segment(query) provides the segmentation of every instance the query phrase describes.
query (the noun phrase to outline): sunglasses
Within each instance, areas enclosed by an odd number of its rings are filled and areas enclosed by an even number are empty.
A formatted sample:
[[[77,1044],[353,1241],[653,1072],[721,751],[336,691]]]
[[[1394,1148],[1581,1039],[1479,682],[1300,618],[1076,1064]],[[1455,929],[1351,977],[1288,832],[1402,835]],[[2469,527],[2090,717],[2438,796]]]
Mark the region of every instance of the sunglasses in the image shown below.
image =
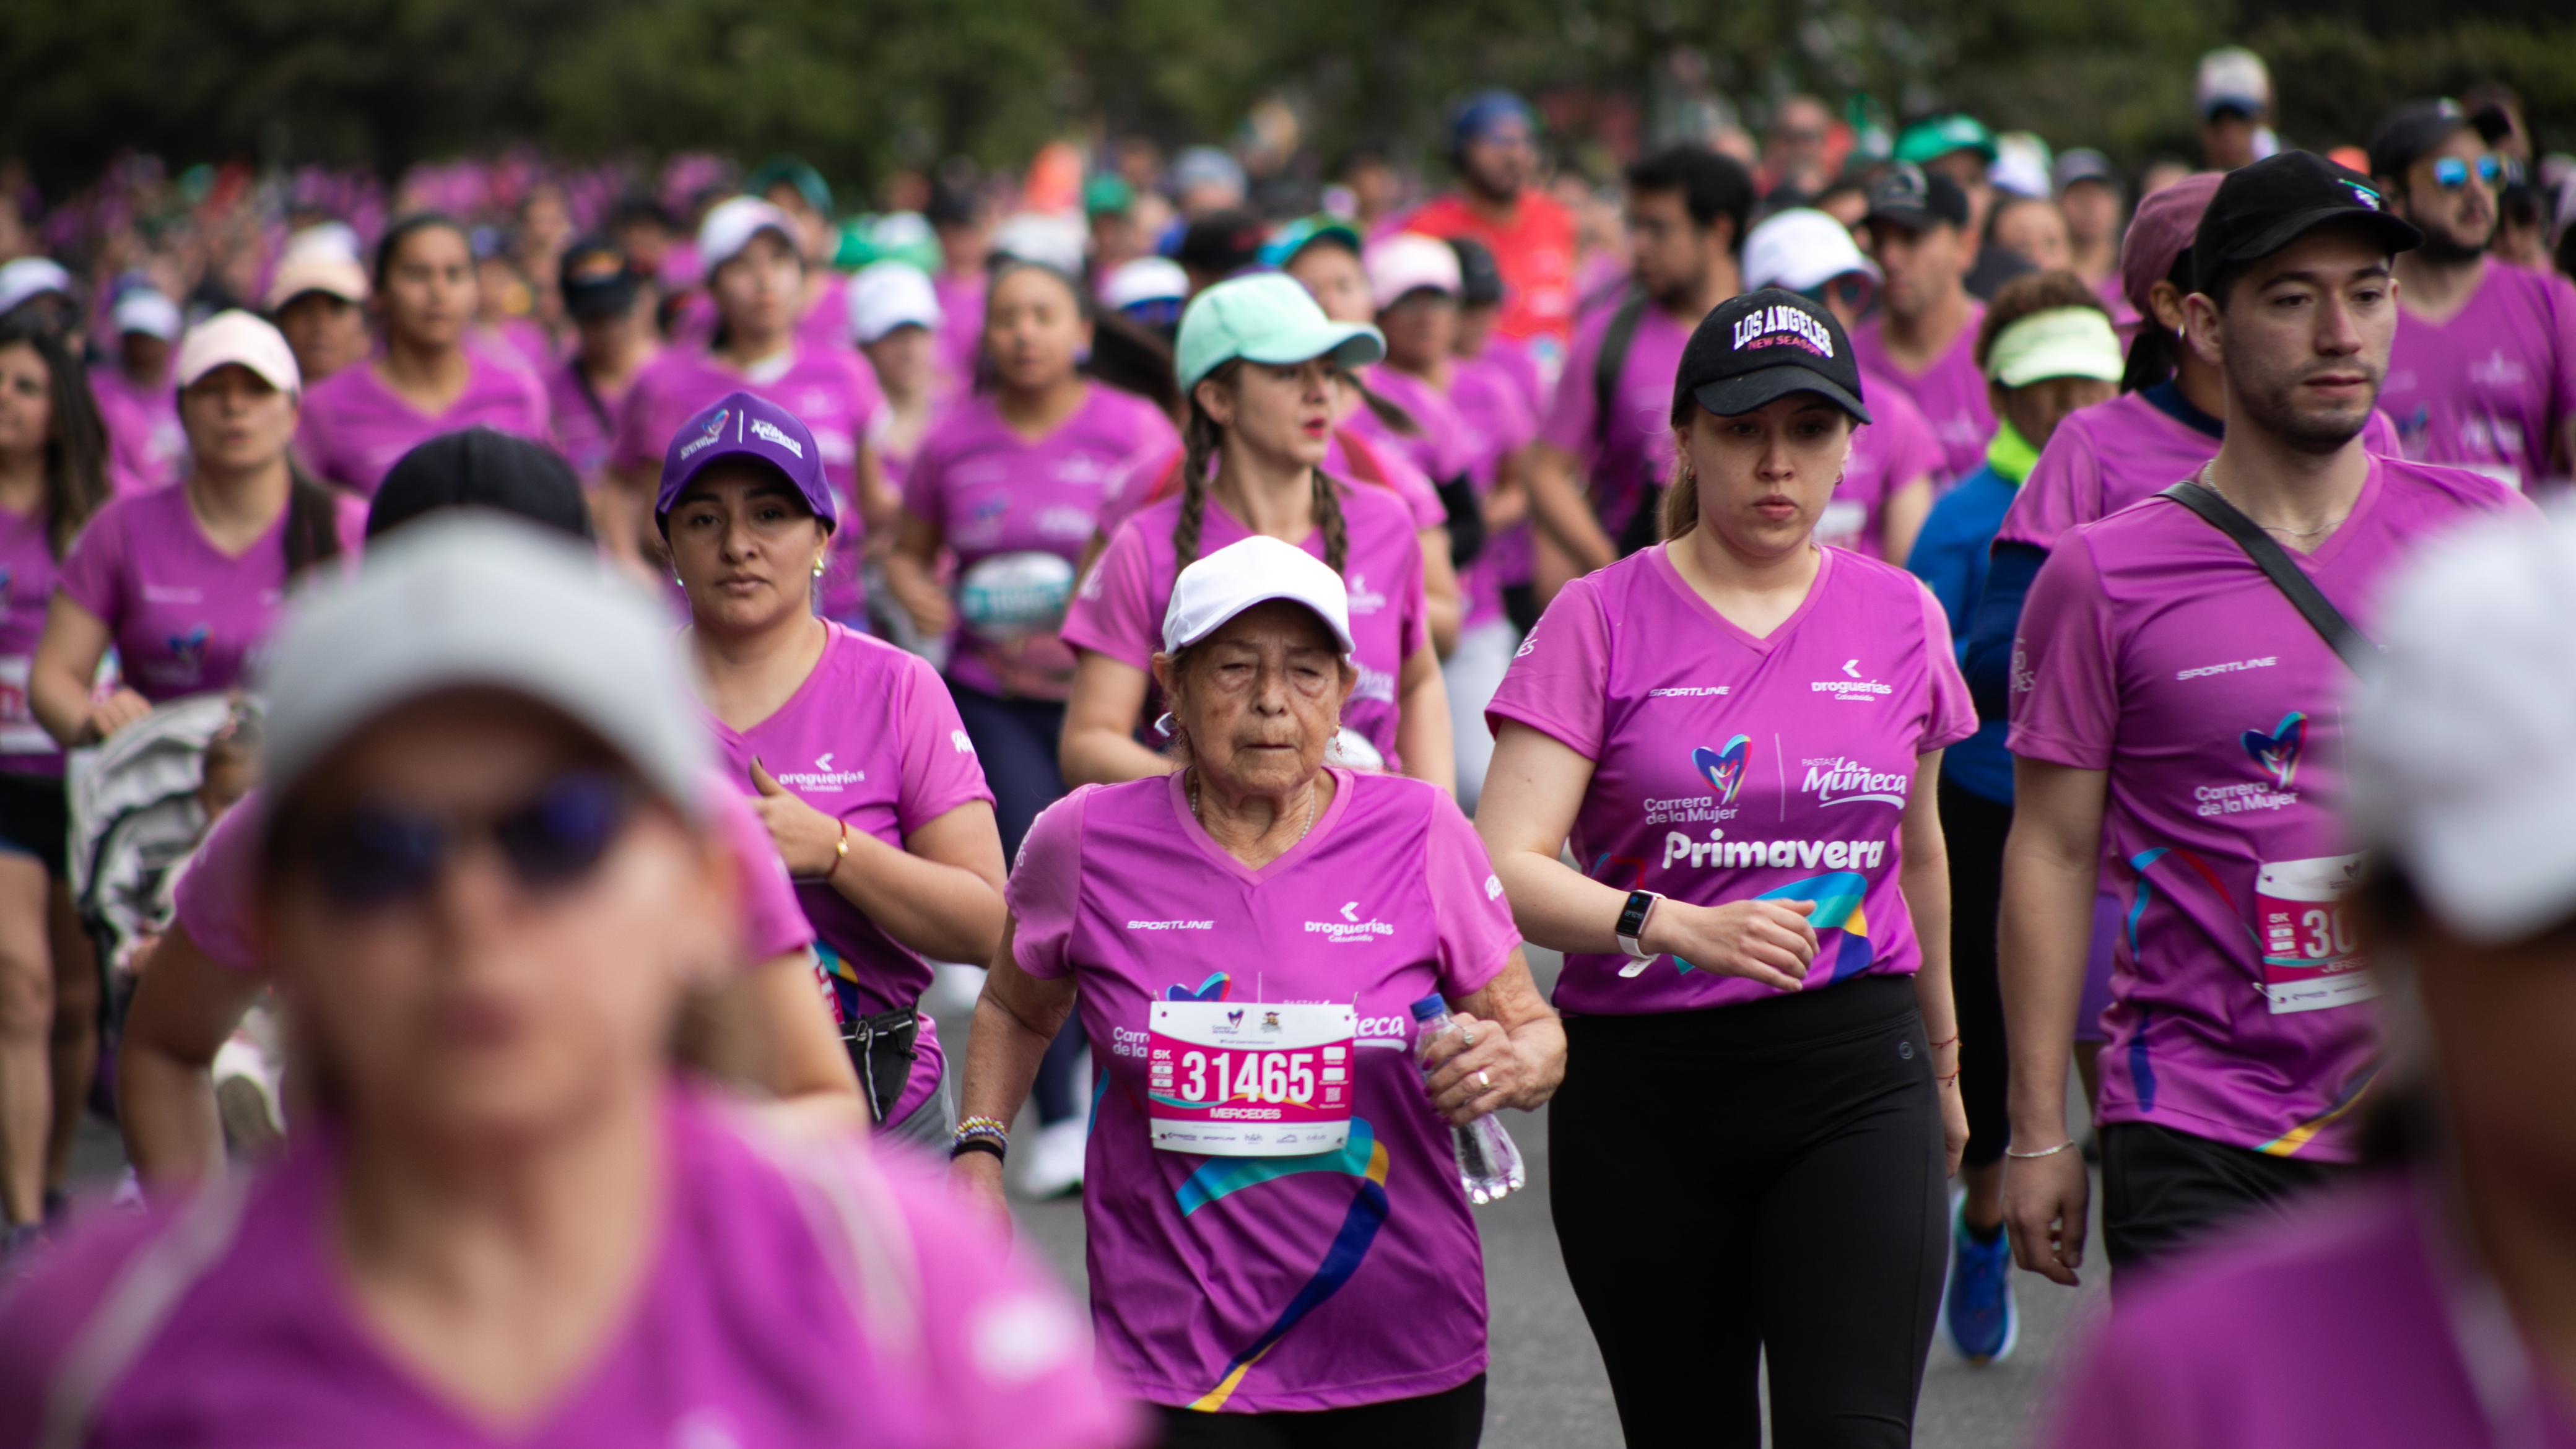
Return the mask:
[[[564,774],[548,781],[518,805],[474,821],[377,802],[360,804],[320,822],[309,833],[301,854],[326,902],[339,910],[356,912],[380,909],[424,895],[447,866],[471,841],[489,839],[521,887],[537,893],[570,887],[597,867],[635,814],[642,790],[619,776],[585,771]]]
[[[1875,284],[1866,274],[1854,272],[1841,275],[1802,291],[1801,295],[1820,304],[1838,304],[1856,311],[1865,310],[1874,298]]]
[[[2469,184],[2472,164],[2458,157],[2444,157],[2433,162],[2432,177],[2436,185],[2446,190],[2461,190]],[[2503,172],[2501,160],[2492,155],[2478,157],[2474,165],[2476,179],[2486,188],[2493,189],[2499,185]]]

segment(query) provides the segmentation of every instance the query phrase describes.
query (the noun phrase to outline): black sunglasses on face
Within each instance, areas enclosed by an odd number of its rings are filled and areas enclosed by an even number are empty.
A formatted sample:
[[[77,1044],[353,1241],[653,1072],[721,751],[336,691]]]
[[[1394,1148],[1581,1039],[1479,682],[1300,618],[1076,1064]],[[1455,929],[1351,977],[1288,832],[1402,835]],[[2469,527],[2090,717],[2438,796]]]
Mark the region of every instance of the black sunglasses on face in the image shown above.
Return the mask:
[[[518,805],[479,819],[467,819],[378,802],[361,803],[316,824],[301,853],[325,901],[350,912],[378,909],[421,896],[469,841],[489,838],[522,888],[535,892],[563,889],[596,869],[632,818],[641,799],[641,788],[621,777],[594,771],[575,771],[554,777]]]

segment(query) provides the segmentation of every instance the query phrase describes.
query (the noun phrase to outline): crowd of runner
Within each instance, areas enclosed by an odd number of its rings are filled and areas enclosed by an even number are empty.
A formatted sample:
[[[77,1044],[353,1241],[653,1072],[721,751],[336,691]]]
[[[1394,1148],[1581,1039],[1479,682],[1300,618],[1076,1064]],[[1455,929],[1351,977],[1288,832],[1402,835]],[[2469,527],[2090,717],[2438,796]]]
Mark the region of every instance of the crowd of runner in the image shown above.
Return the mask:
[[[1455,108],[1441,193],[1367,152],[1319,188],[1213,148],[1051,146],[1018,175],[905,175],[863,213],[802,162],[676,157],[653,181],[511,157],[370,180],[127,164],[55,206],[0,171],[0,1286],[0,1444],[515,1443],[1474,1446],[1483,1431],[1488,1315],[1474,1203],[1519,1184],[1485,1119],[1545,1106],[1556,1233],[1631,1444],[1904,1444],[1936,1335],[1977,1365],[2014,1354],[2021,1295],[2079,1282],[2096,1207],[2118,1308],[2074,1355],[2045,1434],[2059,1444],[2576,1443],[2576,1138],[2564,1124],[2576,945],[2576,520],[2547,513],[2576,473],[2576,160],[2541,153],[2511,93],[2398,103],[2354,146],[2285,143],[2260,59],[2230,48],[2199,68],[2201,159],[2142,168],[1939,113],[1876,143],[1806,97],[1779,103],[1765,131],[1656,148],[1600,181],[1553,163],[1541,116],[1503,91]],[[1082,1200],[1090,1325],[1007,1234],[1006,1193]],[[124,1134],[128,1190],[73,1212],[68,1154],[94,1100]],[[972,1033],[943,1044],[924,999],[963,985]],[[1546,994],[1523,943],[1563,955]]]

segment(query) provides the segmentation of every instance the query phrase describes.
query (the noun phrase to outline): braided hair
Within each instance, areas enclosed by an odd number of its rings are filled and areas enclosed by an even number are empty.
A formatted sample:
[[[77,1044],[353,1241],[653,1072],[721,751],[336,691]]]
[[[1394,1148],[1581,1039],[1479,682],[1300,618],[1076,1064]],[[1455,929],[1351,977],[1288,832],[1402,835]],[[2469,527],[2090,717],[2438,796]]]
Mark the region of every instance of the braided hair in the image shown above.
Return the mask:
[[[1206,507],[1210,465],[1224,442],[1224,429],[1201,406],[1193,387],[1183,431],[1180,507],[1173,534],[1176,574],[1198,559]],[[1325,541],[1325,562],[1338,574],[1344,570],[1349,554],[1348,528],[1337,485],[1321,468],[1309,469],[1313,492],[1311,508]],[[1210,373],[1205,380],[1229,384],[1241,373],[1242,360],[1233,358]]]

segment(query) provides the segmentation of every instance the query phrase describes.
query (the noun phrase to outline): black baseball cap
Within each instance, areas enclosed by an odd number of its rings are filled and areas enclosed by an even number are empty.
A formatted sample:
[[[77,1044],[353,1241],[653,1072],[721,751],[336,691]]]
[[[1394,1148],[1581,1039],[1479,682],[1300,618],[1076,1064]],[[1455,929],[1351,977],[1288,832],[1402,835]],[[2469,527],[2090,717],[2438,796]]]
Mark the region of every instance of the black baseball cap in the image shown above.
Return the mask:
[[[370,540],[425,514],[451,508],[474,507],[509,514],[585,540],[593,539],[591,513],[580,483],[569,464],[550,448],[482,426],[435,436],[412,448],[386,473],[369,507],[366,532]]]
[[[1230,209],[1209,213],[1189,222],[1172,258],[1191,271],[1220,278],[1229,277],[1257,263],[1270,229],[1251,211]]]
[[[632,309],[636,294],[636,280],[624,251],[605,237],[593,236],[576,242],[566,250],[560,262],[559,285],[567,313],[577,321],[624,314]]]
[[[1467,306],[1497,306],[1504,298],[1504,282],[1494,255],[1483,243],[1468,237],[1453,237],[1448,241],[1459,262],[1461,281],[1460,302]]]
[[[1862,401],[1862,379],[1847,335],[1830,310],[1796,293],[1775,287],[1732,298],[1710,313],[1693,332],[1680,359],[1675,382],[1675,408],[1687,397],[1713,416],[1740,416],[1793,393],[1814,392],[1844,409],[1860,424],[1873,421]]]
[[[1969,204],[1965,192],[1945,174],[1928,174],[1912,163],[1896,163],[1868,188],[1865,222],[1886,222],[1916,233],[1938,222],[1964,228],[1969,220]]]
[[[2415,227],[2385,211],[2385,200],[2371,180],[2311,152],[2291,149],[2231,172],[2219,185],[2201,219],[2191,253],[2194,290],[2206,293],[2226,268],[2271,256],[2322,224],[2358,222],[2392,253],[2414,249],[2423,239]]]
[[[2509,133],[2510,121],[2501,111],[2487,110],[2472,118],[2455,100],[2444,99],[2406,103],[2385,114],[2373,131],[2366,151],[2374,177],[2402,177],[2415,161],[2460,130],[2474,128],[2491,145]]]

